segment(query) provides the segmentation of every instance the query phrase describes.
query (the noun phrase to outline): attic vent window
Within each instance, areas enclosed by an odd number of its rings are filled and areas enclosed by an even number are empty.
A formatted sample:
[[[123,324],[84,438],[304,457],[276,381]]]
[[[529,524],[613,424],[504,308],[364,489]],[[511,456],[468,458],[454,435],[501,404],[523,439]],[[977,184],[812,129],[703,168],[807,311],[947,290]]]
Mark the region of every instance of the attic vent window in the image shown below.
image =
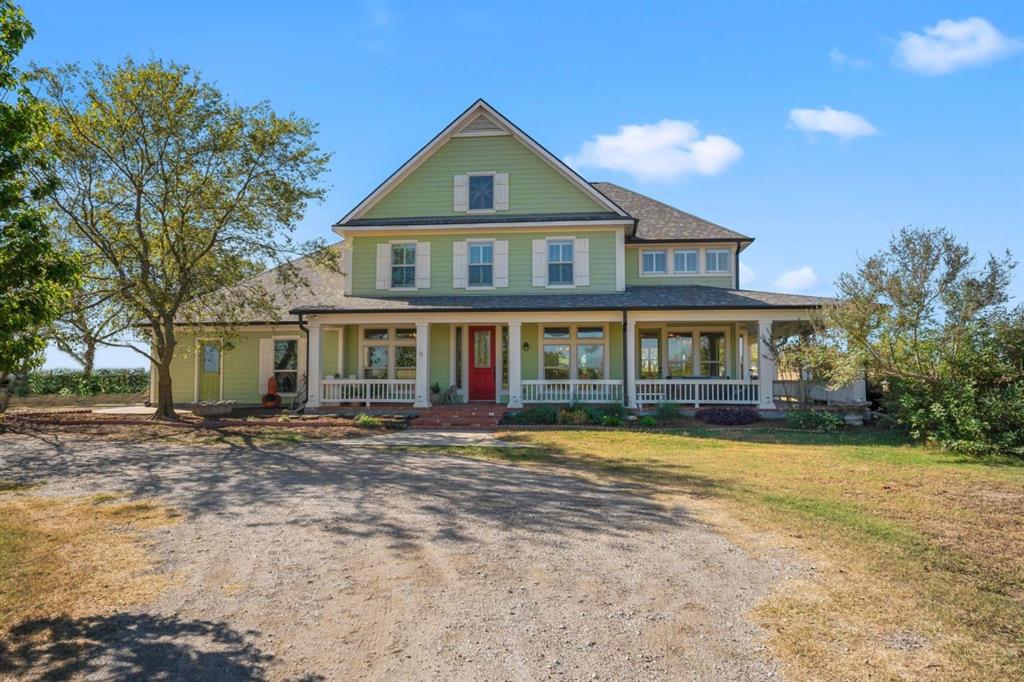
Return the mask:
[[[460,129],[457,135],[462,136],[477,136],[500,135],[507,134],[505,130],[484,114],[480,114],[475,118]]]

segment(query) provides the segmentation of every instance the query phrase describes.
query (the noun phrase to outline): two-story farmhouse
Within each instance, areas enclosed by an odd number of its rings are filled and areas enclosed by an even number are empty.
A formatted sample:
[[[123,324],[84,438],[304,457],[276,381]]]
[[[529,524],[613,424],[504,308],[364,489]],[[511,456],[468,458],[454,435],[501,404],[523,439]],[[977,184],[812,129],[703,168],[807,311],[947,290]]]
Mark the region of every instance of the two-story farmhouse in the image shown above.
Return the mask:
[[[515,407],[530,403],[623,402],[630,406],[668,401],[686,404],[727,403],[773,408],[772,381],[776,372],[764,341],[773,329],[805,319],[820,298],[740,289],[739,257],[753,239],[614,184],[588,182],[481,99],[472,105],[333,226],[342,241],[344,275],[310,273],[315,286],[283,304],[276,323],[254,320],[227,351],[193,333],[184,340],[172,368],[175,403],[222,399],[257,404],[272,375],[285,398],[308,386],[308,407],[365,402],[428,406],[432,387],[457,401],[491,401]]]

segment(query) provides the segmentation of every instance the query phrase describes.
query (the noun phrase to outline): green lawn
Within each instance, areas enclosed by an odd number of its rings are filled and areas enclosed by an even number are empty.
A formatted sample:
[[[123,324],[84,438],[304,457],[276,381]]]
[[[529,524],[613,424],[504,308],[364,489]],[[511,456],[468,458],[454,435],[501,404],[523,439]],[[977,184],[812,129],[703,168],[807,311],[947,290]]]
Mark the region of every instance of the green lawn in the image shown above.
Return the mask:
[[[475,449],[468,454],[531,466],[558,466],[584,474],[645,483],[651,494],[669,501],[678,499],[753,551],[767,551],[769,546],[791,547],[815,569],[808,580],[786,586],[754,614],[769,631],[772,650],[791,666],[792,679],[1024,679],[1024,467],[1019,460],[972,460],[910,444],[898,435],[864,429],[834,434],[806,434],[756,428],[727,430],[695,430],[678,434],[594,431],[508,432],[500,436],[530,444],[531,449]]]

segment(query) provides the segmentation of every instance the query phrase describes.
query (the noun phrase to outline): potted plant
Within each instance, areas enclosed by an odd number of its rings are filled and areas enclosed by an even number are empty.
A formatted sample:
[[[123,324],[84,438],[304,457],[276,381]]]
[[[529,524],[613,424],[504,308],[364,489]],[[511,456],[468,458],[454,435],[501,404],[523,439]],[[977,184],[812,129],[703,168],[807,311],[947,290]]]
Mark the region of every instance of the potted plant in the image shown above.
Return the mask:
[[[441,387],[439,382],[434,382],[430,387],[430,401],[432,404],[436,404],[440,403],[441,399]]]

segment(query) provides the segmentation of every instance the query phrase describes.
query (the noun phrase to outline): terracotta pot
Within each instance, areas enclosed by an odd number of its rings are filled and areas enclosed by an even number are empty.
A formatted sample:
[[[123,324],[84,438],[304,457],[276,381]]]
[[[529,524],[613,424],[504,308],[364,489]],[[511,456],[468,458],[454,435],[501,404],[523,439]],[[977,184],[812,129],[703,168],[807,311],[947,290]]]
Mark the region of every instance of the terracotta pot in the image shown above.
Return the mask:
[[[279,395],[275,393],[269,393],[264,395],[261,400],[263,407],[268,408],[276,408],[280,407],[281,400]]]

